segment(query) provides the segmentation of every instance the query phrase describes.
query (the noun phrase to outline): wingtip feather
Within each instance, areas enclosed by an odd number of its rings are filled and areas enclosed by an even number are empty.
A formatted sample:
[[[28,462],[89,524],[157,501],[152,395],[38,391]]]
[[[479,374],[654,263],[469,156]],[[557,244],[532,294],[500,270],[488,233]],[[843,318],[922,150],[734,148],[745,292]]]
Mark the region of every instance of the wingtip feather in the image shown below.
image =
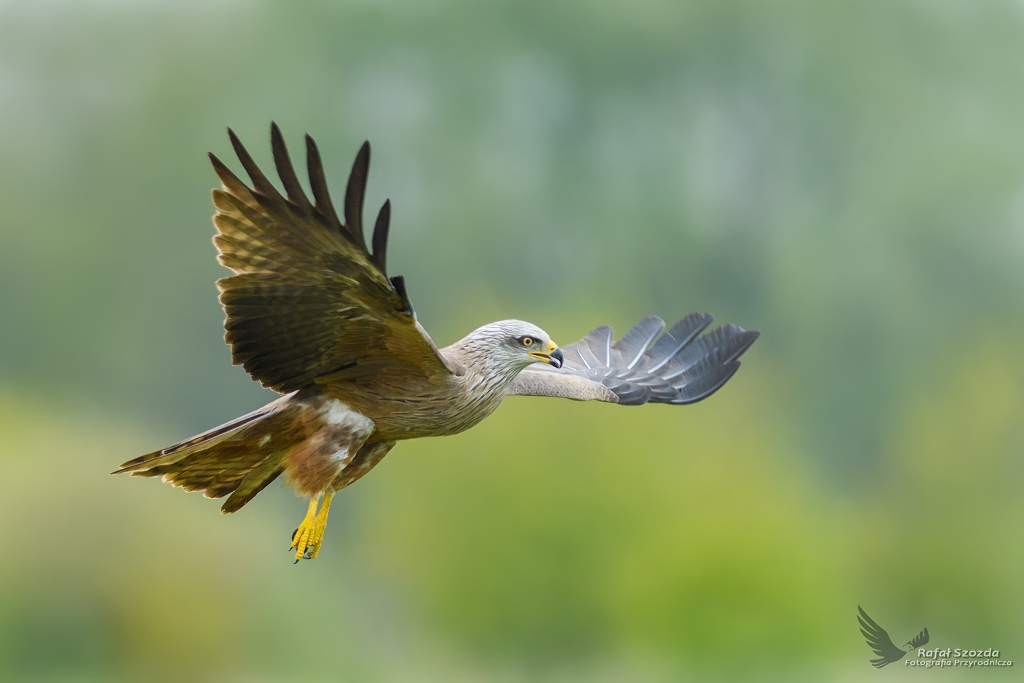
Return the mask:
[[[308,212],[312,207],[302,188],[289,155],[282,133],[276,123],[271,121],[271,145],[275,165],[278,175],[282,182],[289,200],[304,212]]]
[[[314,139],[307,133],[305,137],[307,161],[307,169],[310,185],[314,198],[314,208],[326,218],[334,229],[347,237],[348,233],[338,217],[333,205],[327,185],[321,157],[318,147]]]
[[[365,249],[365,240],[362,223],[362,217],[370,159],[370,146],[368,141],[364,141],[357,154],[350,172],[346,189],[344,201],[344,223],[347,231],[355,243]]]
[[[386,263],[386,254],[389,232],[391,208],[390,199],[386,199],[379,212],[376,221],[372,238],[372,257],[377,266],[384,275],[387,276]]]

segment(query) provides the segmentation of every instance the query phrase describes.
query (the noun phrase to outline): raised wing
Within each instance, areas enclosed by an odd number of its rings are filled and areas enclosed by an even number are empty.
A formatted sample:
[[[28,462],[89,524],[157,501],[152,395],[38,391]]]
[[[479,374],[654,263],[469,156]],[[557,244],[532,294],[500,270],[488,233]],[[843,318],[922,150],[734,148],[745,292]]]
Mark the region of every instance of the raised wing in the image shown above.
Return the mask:
[[[900,659],[905,656],[906,652],[895,645],[886,631],[870,618],[862,608],[858,606],[859,613],[858,618],[861,633],[865,638],[869,646],[879,658],[870,660],[871,664],[877,668],[881,668]]]
[[[679,404],[693,403],[708,397],[726,383],[740,366],[739,358],[760,334],[729,324],[700,335],[715,318],[710,314],[694,313],[687,316],[662,335],[665,321],[653,316],[642,320],[617,341],[613,341],[613,329],[608,326],[598,327],[581,340],[563,347],[564,363],[561,369],[539,364],[528,366],[510,386],[509,395],[555,396],[577,400],[600,400],[628,405],[636,405],[652,402]]]
[[[265,386],[284,393],[322,383],[355,378],[372,381],[380,372],[413,380],[433,381],[451,372],[425,331],[418,325],[401,276],[387,277],[385,257],[390,215],[390,202],[385,202],[377,218],[372,239],[373,253],[369,252],[363,236],[362,213],[370,154],[369,143],[364,143],[355,160],[345,194],[342,224],[332,206],[317,145],[306,135],[307,166],[314,203],[310,202],[300,185],[278,127],[272,123],[271,136],[274,161],[287,196],[282,196],[257,166],[235,134],[229,129],[230,140],[254,187],[245,186],[213,153],[209,156],[224,187],[212,191],[217,212],[213,220],[219,234],[214,239],[220,262],[237,274],[219,281],[220,299],[227,313],[225,338],[231,348],[232,360]]]

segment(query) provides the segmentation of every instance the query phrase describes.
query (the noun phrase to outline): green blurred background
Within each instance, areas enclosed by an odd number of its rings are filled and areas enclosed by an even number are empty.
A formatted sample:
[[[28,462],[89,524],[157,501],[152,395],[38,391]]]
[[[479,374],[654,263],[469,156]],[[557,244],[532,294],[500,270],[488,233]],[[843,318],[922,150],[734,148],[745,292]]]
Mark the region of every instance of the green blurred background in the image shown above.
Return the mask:
[[[1013,676],[1013,671],[875,671],[855,622],[859,603],[901,643],[927,625],[934,645],[994,647],[1024,659],[1024,353],[1024,7],[1011,1],[885,0],[479,2],[467,0],[313,2],[0,1],[0,681],[836,681]],[[213,281],[225,273],[213,258],[208,150],[234,162],[224,127],[234,126],[259,162],[268,164],[270,120],[279,122],[297,157],[305,131],[317,137],[336,198],[361,140],[374,144],[367,211],[393,199],[391,271],[405,274],[421,321],[442,345],[495,318],[525,317],[565,344],[604,322],[622,330],[649,313],[670,321],[700,309],[764,334],[725,389],[698,406],[637,408],[513,398],[481,426],[458,437],[403,443],[368,477],[338,498],[320,558],[292,567],[286,542],[306,506],[277,482],[238,515],[221,517],[216,502],[151,481],[108,477],[116,464],[247,412],[272,398],[229,363]]]

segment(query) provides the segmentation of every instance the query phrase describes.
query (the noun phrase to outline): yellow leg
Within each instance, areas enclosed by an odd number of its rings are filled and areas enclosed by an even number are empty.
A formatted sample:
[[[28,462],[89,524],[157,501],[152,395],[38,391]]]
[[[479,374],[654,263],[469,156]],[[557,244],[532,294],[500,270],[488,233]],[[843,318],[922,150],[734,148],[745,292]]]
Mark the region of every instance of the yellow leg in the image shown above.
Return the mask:
[[[323,538],[327,523],[329,508],[333,494],[326,492],[319,512],[315,520],[314,530],[307,555],[307,559],[314,559],[317,555],[322,543]]]
[[[328,513],[332,495],[328,493],[324,497],[323,504],[317,514],[318,496],[312,497],[306,516],[292,535],[292,544],[288,550],[296,550],[294,563],[298,563],[302,559],[312,559],[316,557],[321,546],[328,517]]]

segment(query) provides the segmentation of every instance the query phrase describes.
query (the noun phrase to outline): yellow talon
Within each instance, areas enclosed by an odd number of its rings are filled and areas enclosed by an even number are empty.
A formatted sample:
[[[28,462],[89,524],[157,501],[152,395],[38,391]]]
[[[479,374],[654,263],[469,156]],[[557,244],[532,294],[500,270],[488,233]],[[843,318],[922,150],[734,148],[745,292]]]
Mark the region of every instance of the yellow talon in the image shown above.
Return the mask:
[[[296,553],[294,562],[298,563],[300,559],[312,559],[316,557],[321,546],[327,521],[329,508],[332,494],[326,494],[319,513],[317,513],[318,497],[312,497],[306,516],[293,534],[290,550],[294,549]]]

